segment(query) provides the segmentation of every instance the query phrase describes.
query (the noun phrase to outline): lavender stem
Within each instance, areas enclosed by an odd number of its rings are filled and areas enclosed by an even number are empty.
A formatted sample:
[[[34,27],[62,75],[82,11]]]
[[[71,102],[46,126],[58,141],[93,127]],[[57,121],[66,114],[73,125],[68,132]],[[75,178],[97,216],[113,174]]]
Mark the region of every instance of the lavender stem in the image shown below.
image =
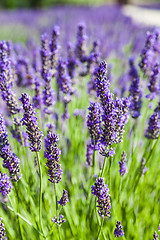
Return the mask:
[[[38,151],[37,153],[36,151],[36,155],[38,163],[39,170],[40,180],[40,186],[39,201],[39,225],[40,229],[44,235],[43,229],[42,220],[42,215],[41,211],[42,207],[42,172],[40,160]]]

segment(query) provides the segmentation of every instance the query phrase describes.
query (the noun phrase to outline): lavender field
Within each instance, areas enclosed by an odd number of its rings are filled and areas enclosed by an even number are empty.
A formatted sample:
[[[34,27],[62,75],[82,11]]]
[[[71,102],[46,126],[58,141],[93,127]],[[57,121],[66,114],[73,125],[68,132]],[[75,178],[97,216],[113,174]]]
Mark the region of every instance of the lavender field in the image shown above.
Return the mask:
[[[1,92],[0,127],[0,155],[1,159],[0,172],[0,239],[22,240],[53,239],[61,240],[65,239],[72,240],[86,239],[93,240],[107,239],[141,240],[158,239],[160,228],[160,152],[159,148],[160,118],[160,29],[135,25],[130,18],[123,15],[121,7],[117,5],[108,5],[97,7],[77,7],[67,6],[36,10],[0,10],[0,88]]]

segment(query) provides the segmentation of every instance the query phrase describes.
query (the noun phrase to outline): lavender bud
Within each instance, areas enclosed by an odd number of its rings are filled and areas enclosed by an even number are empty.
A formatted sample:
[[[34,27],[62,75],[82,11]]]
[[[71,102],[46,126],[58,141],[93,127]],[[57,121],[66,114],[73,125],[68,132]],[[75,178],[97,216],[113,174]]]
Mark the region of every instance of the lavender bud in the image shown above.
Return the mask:
[[[59,204],[63,207],[64,206],[68,203],[66,202],[69,202],[68,196],[68,192],[65,190],[63,190],[63,194],[61,198],[58,202],[58,204]]]
[[[42,78],[44,79],[46,74],[50,68],[51,66],[51,60],[50,62],[51,53],[49,47],[49,43],[48,36],[45,32],[41,37],[41,56],[42,66],[42,70],[41,75],[42,73]]]
[[[52,33],[52,37],[50,45],[51,57],[51,65],[52,69],[55,67],[56,57],[59,47],[58,43],[59,31],[59,26],[56,26],[56,24],[53,28]]]
[[[0,239],[6,239],[4,238],[6,233],[5,232],[4,224],[2,222],[2,218],[0,218]]]
[[[65,220],[63,215],[60,215],[59,218],[59,220],[56,216],[50,220],[53,222],[60,227],[61,227],[62,223],[67,221]]]
[[[4,173],[0,172],[0,194],[1,192],[3,196],[5,196],[10,193],[10,192],[13,187],[11,182],[10,181],[9,176],[8,178],[7,174],[2,174]]]
[[[89,142],[87,145],[86,160],[88,165],[91,166],[92,166],[93,159],[94,147],[94,146]]]
[[[92,194],[98,197],[97,202],[98,205],[96,206],[99,208],[98,212],[101,217],[110,217],[110,210],[111,206],[110,199],[109,189],[107,185],[104,183],[104,179],[100,177],[98,178],[97,178],[94,187],[93,184],[91,188],[92,190]]]
[[[122,236],[120,237],[124,236],[124,233],[122,229],[124,227],[122,226],[120,221],[117,221],[116,227],[114,231],[114,232],[115,237],[119,237]]]
[[[49,169],[48,170],[48,174],[49,178],[48,180],[53,183],[59,183],[61,181],[63,170],[62,172],[61,165],[57,162],[59,162],[59,156],[61,153],[57,146],[57,144],[58,140],[59,140],[57,135],[51,132],[49,132],[45,138],[44,140],[45,148],[44,157],[47,158],[47,162],[46,165]]]
[[[159,235],[156,233],[156,230],[153,235],[154,239],[152,240],[158,240]]]
[[[126,165],[127,161],[126,154],[124,151],[121,157],[121,161],[119,161],[120,170],[119,171],[121,176],[124,176],[127,172],[127,166]]]
[[[42,132],[39,132],[38,122],[37,119],[35,111],[33,108],[32,104],[29,103],[29,101],[30,99],[28,94],[27,93],[23,93],[21,98],[20,99],[23,105],[24,113],[22,120],[24,126],[25,124],[26,128],[26,132],[28,135],[28,139],[30,143],[30,150],[35,152],[39,152],[41,148],[41,142]]]
[[[100,109],[100,105],[97,103],[90,102],[89,111],[88,117],[87,124],[91,138],[91,141],[94,146],[99,142],[101,133],[102,132],[101,127],[100,113],[101,113]]]
[[[159,133],[160,125],[158,112],[155,112],[149,119],[148,123],[148,127],[145,132],[145,137],[147,137],[149,139],[157,139],[159,137]]]

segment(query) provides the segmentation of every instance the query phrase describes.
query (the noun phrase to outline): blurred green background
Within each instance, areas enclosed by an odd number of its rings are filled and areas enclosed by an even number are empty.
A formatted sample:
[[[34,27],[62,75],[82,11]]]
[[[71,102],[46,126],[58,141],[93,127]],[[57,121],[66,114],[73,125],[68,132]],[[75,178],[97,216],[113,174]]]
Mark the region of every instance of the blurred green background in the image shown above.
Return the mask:
[[[43,7],[47,7],[52,5],[56,5],[67,4],[65,5],[72,4],[77,4],[77,5],[81,4],[85,5],[83,4],[93,5],[102,4],[110,2],[115,2],[112,0],[0,0],[0,8],[24,8],[29,7],[27,8]]]
[[[67,5],[71,4],[78,5],[99,5],[107,3],[118,3],[127,4],[125,3],[132,4],[138,4],[143,5],[151,3],[160,3],[160,0],[154,1],[156,0],[0,0],[0,8],[14,9],[15,8],[37,8],[46,7],[54,5]]]

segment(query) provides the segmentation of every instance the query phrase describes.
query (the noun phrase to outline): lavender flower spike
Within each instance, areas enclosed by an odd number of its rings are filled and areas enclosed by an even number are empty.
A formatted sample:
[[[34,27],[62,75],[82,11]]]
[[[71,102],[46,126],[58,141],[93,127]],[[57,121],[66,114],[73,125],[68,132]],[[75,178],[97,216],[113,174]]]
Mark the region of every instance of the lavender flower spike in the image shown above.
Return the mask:
[[[29,101],[30,99],[28,94],[27,93],[23,93],[21,98],[20,99],[21,103],[22,101],[24,111],[24,115],[22,119],[23,125],[27,126],[26,127],[26,132],[28,135],[28,139],[30,143],[30,150],[34,152],[39,152],[41,148],[41,142],[42,132],[39,132],[39,130],[37,118],[35,115],[36,114],[34,109],[33,108],[32,104],[29,103]]]
[[[18,157],[16,157],[14,153],[11,152],[9,148],[8,135],[5,125],[4,119],[0,113],[0,157],[2,157],[3,161],[3,167],[8,169],[10,174],[10,179],[13,181],[17,181],[19,180],[21,176],[19,174],[20,170],[20,166],[19,165],[20,161]]]
[[[110,199],[109,189],[107,185],[104,182],[104,178],[98,177],[100,178],[97,178],[94,187],[93,184],[91,188],[92,190],[92,194],[98,197],[97,204],[98,204],[97,207],[99,208],[98,212],[101,217],[110,217],[110,210],[111,206]]]
[[[124,227],[122,226],[120,221],[117,221],[116,227],[114,231],[114,232],[115,237],[119,237],[122,236],[120,237],[124,236],[124,233],[122,229]]]
[[[90,102],[89,111],[88,117],[87,124],[89,131],[89,132],[91,136],[91,142],[95,147],[98,142],[99,142],[102,129],[101,131],[101,127],[100,112],[100,105],[97,103]]]
[[[13,187],[11,182],[9,178],[6,173],[2,174],[4,173],[0,172],[0,194],[1,192],[3,196],[6,196],[8,193],[9,195],[9,193]]]
[[[53,222],[60,227],[61,227],[62,223],[67,221],[65,220],[63,215],[60,215],[59,218],[59,220],[56,216],[50,220]]]
[[[148,122],[148,127],[145,132],[145,137],[147,137],[149,139],[157,139],[159,137],[160,129],[159,115],[158,112],[155,112],[150,118]]]
[[[0,239],[4,239],[6,233],[5,232],[4,224],[2,222],[2,218],[0,218]]]
[[[63,194],[61,198],[58,202],[58,204],[59,204],[63,207],[64,206],[68,203],[66,202],[69,202],[68,196],[68,192],[65,190],[63,190]]]
[[[120,170],[119,171],[121,176],[122,176],[126,175],[124,174],[127,173],[127,168],[126,163],[127,161],[126,154],[124,151],[121,158],[121,161],[119,161]]]
[[[49,178],[48,180],[53,183],[59,183],[61,180],[62,176],[62,172],[61,165],[57,162],[59,162],[59,156],[61,152],[60,151],[57,146],[58,138],[58,136],[50,131],[49,132],[44,140],[45,148],[44,157],[47,158],[47,162],[46,165],[48,168],[48,174]]]

